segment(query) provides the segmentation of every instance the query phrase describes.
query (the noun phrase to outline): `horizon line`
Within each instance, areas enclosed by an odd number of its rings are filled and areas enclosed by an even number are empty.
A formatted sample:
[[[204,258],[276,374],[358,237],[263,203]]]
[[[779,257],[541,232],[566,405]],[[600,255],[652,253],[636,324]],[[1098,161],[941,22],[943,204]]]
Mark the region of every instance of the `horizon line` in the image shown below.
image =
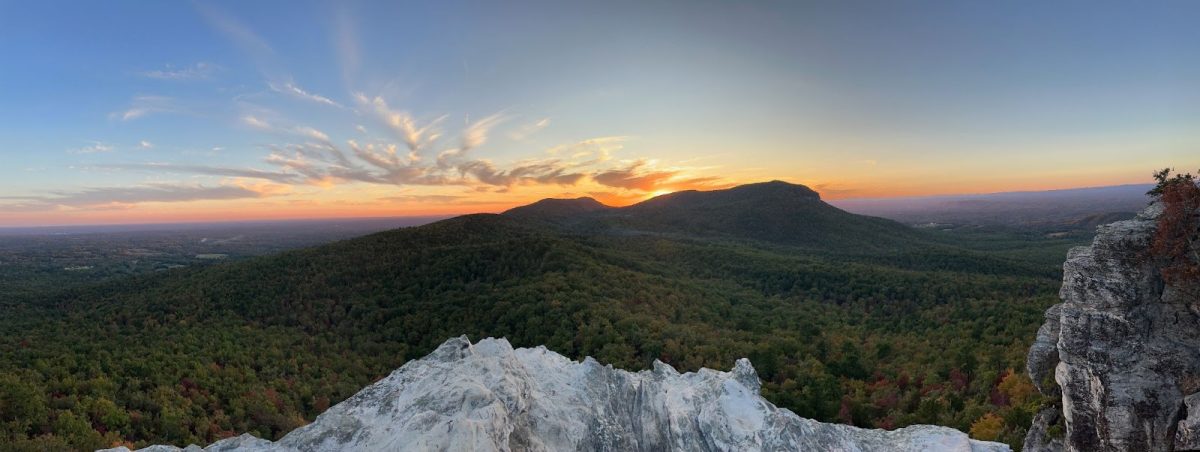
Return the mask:
[[[523,204],[515,204],[498,212],[476,211],[467,211],[447,214],[425,215],[418,214],[410,215],[378,216],[344,216],[281,218],[255,218],[249,219],[200,221],[192,220],[177,221],[115,222],[42,224],[22,225],[0,225],[0,233],[24,230],[67,228],[131,227],[148,226],[229,225],[259,223],[283,223],[313,221],[355,221],[428,218],[434,221],[475,214],[498,214],[508,209],[532,204],[547,199],[575,199],[586,198],[595,199],[588,196],[573,198],[543,198]],[[822,201],[831,203],[846,201],[873,201],[931,199],[968,196],[990,196],[1010,194],[1042,193],[1142,186],[1154,186],[1150,183],[1129,183],[1123,184],[1075,187],[1039,190],[1024,190],[972,193],[957,193],[933,195],[878,197],[851,197],[828,199],[818,190],[814,189],[821,197]],[[691,191],[717,191],[742,186],[783,180],[772,179],[766,181],[745,183],[718,190],[681,190],[678,192]],[[812,188],[807,185],[783,181],[790,184]],[[648,197],[647,200],[670,194]],[[618,207],[602,203],[610,207]]]

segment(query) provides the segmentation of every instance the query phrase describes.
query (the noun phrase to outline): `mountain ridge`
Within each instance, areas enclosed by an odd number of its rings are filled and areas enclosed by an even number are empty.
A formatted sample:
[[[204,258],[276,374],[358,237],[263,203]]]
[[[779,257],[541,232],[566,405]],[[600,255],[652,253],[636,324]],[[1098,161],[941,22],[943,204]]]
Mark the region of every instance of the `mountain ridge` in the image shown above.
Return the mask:
[[[535,221],[587,233],[631,234],[662,233],[714,238],[748,239],[784,245],[812,248],[867,249],[896,249],[906,246],[908,242],[929,240],[923,233],[891,220],[848,213],[823,201],[818,193],[803,185],[775,180],[710,191],[688,190],[666,194],[624,207],[605,206],[588,198],[565,200],[546,199],[507,211],[501,215]]]
[[[512,208],[502,213],[504,215],[519,217],[543,217],[566,216],[615,208],[606,205],[590,197],[579,197],[570,199],[560,198],[546,198],[527,205]]]

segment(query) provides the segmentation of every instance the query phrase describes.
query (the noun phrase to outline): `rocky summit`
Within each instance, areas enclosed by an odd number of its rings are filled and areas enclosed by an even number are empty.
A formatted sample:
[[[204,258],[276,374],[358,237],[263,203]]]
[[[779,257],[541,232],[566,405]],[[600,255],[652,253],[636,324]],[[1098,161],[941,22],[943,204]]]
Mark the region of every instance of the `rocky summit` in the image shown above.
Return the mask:
[[[1061,397],[1061,406],[1048,408],[1036,416],[1025,443],[1025,451],[1149,451],[1200,450],[1200,299],[1164,284],[1160,273],[1146,255],[1162,206],[1153,204],[1136,218],[1101,226],[1091,246],[1072,248],[1065,263],[1060,303],[1050,308],[1028,356],[1028,373],[1044,394]]]
[[[590,358],[578,363],[543,347],[515,349],[504,339],[486,339],[474,344],[464,337],[448,340],[427,357],[410,362],[319,416],[315,421],[273,442],[247,435],[221,440],[205,448],[190,446],[184,451],[402,451],[406,450],[501,451],[759,451],[1008,451],[1007,445],[968,439],[967,435],[951,428],[920,425],[891,431],[864,429],[809,420],[774,406],[759,396],[759,378],[748,360],[739,360],[730,372],[703,369],[693,373],[680,373],[667,364],[655,362],[652,370],[630,372],[603,365]],[[171,446],[152,446],[141,451],[162,452],[182,450]]]

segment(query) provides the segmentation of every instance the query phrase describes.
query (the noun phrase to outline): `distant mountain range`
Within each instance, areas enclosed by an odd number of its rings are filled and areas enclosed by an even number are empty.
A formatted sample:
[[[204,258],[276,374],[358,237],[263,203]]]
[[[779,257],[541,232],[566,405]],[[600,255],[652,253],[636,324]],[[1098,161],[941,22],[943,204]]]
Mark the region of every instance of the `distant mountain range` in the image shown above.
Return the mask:
[[[848,199],[832,201],[833,205],[850,212],[888,218],[908,224],[936,223],[945,224],[994,225],[1047,228],[1093,228],[1097,225],[1121,219],[1131,218],[1149,203],[1146,193],[1154,186],[1147,184],[1041,191],[1008,192],[987,194],[865,199]]]

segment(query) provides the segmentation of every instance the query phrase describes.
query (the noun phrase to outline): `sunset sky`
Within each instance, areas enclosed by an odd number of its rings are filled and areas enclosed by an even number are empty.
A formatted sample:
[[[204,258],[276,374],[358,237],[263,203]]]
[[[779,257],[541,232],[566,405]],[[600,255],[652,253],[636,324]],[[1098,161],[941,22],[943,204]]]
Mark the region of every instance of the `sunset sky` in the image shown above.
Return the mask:
[[[1045,189],[1147,182],[1158,167],[1200,168],[1200,2],[935,2],[420,2],[0,2],[0,226],[442,214],[497,211],[544,197],[591,196],[610,204],[629,204],[660,193],[774,179],[807,184],[828,198],[904,196]]]

